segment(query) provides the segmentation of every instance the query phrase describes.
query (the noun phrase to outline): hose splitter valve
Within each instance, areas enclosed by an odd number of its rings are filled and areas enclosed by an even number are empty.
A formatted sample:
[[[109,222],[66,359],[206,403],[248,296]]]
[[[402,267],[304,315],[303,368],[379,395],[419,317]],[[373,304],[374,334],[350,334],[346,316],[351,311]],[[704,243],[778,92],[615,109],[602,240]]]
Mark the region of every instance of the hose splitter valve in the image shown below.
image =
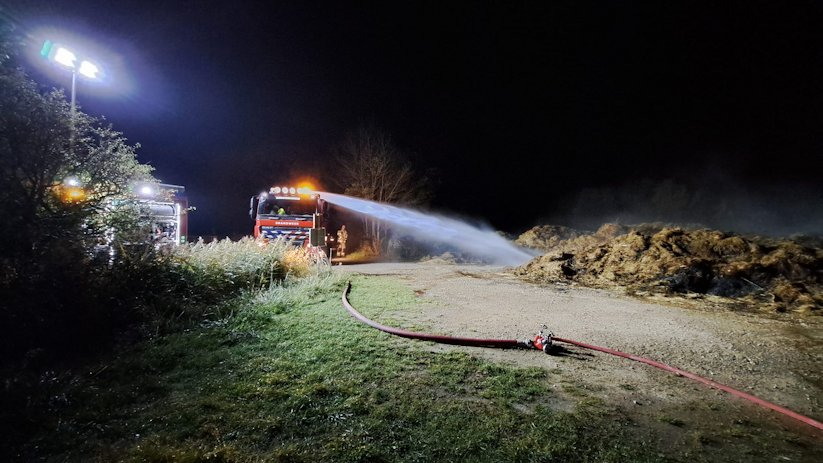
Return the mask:
[[[534,349],[541,350],[548,354],[552,347],[552,343],[553,333],[548,330],[547,326],[543,324],[538,334],[534,338],[533,340],[528,341],[529,346]]]

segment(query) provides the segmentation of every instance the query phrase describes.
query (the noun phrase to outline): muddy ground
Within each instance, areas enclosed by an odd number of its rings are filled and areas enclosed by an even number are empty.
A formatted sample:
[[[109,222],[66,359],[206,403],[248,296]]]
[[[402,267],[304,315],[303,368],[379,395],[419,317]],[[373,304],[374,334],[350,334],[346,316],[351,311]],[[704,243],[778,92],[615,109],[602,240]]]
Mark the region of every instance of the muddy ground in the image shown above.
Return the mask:
[[[410,326],[423,326],[431,332],[473,337],[530,339],[544,322],[557,336],[604,346],[662,361],[742,390],[823,422],[823,322],[819,316],[799,317],[792,313],[765,315],[756,311],[730,311],[713,305],[685,307],[639,300],[616,291],[584,288],[562,283],[536,284],[517,277],[513,270],[481,266],[463,266],[434,261],[428,263],[351,265],[336,269],[399,280],[416,293],[423,304],[397,311],[397,317]],[[570,346],[563,346],[550,356],[538,351],[521,351],[445,346],[419,342],[419,347],[436,351],[458,349],[492,361],[545,368],[557,392],[556,409],[570,412],[580,400],[598,400],[617,411],[614,417],[637,431],[638,438],[656,446],[661,453],[679,460],[693,457],[698,461],[823,461],[823,432],[689,380],[635,362]],[[536,404],[520,404],[526,413]]]

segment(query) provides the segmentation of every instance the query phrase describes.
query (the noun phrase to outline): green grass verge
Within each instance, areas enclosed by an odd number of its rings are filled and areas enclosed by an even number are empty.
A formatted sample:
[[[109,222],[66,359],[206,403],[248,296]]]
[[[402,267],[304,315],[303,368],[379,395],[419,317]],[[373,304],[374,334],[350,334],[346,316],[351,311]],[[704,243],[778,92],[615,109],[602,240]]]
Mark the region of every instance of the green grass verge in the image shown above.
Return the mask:
[[[623,423],[596,400],[582,394],[572,412],[557,411],[548,406],[557,398],[550,386],[559,373],[537,368],[518,368],[490,363],[456,350],[439,353],[426,352],[424,344],[392,337],[354,321],[341,307],[340,298],[344,282],[337,277],[315,277],[280,287],[242,304],[231,317],[133,346],[81,373],[58,375],[45,381],[38,396],[30,398],[27,419],[20,427],[33,435],[15,447],[13,460],[194,462],[247,461],[599,461],[651,461],[659,458],[647,444],[629,438]],[[369,316],[391,315],[380,307],[412,307],[417,303],[412,292],[387,278],[354,276],[353,305]]]

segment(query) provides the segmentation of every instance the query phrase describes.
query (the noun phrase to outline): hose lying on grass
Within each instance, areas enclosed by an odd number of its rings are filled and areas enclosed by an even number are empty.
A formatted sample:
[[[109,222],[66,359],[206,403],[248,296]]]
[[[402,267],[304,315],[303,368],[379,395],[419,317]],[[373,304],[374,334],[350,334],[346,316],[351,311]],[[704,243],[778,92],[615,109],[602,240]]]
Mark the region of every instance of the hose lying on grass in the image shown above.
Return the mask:
[[[823,423],[752,395],[681,369],[646,358],[603,347],[557,337],[548,337],[548,343],[552,341],[565,343],[588,349],[594,350],[640,362],[688,378],[706,385],[726,392],[787,416],[823,431]],[[345,309],[355,318],[361,322],[377,329],[397,336],[446,344],[483,347],[538,349],[544,347],[538,342],[526,341],[511,339],[491,339],[456,337],[408,331],[383,325],[367,318],[356,310],[349,302],[348,295],[351,290],[351,282],[348,282],[342,296],[342,303]]]

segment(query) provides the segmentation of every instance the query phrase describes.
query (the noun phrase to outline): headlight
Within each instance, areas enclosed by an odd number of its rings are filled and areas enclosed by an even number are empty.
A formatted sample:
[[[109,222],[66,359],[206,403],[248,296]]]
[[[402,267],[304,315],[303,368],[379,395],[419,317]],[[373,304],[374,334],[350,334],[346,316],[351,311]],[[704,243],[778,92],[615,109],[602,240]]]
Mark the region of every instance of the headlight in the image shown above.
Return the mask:
[[[289,193],[292,194],[296,194],[296,189],[293,187],[292,186],[289,190]]]
[[[274,186],[273,191],[275,194],[279,194],[281,192],[281,188],[279,187],[275,187]]]
[[[288,192],[288,187],[284,186],[281,189],[283,194],[287,194]]]

